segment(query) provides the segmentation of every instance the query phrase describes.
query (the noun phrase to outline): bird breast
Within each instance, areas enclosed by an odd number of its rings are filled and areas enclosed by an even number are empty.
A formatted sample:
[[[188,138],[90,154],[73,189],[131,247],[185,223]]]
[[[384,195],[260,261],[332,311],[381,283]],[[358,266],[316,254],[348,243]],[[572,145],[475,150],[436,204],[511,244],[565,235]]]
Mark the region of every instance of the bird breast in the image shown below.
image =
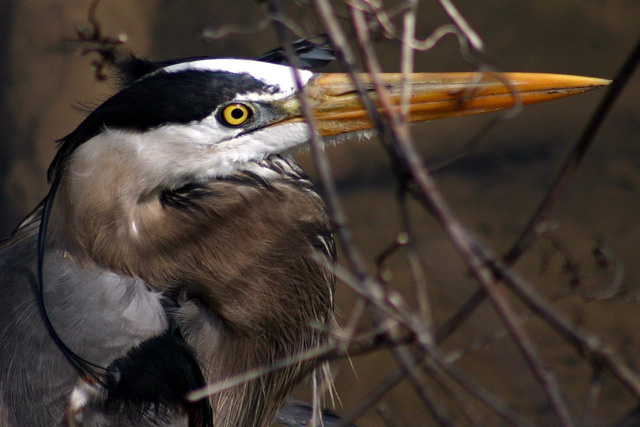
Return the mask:
[[[71,164],[56,195],[51,222],[52,233],[74,257],[84,262],[143,279],[153,289],[167,291],[182,289],[195,298],[199,298],[237,330],[254,336],[294,329],[311,321],[324,323],[332,308],[332,280],[325,267],[314,261],[314,253],[334,258],[329,221],[322,201],[307,178],[290,159],[274,157],[259,163],[252,163],[226,177],[186,183],[175,189],[157,187],[154,191],[134,191],[135,183],[123,181],[132,174],[120,170],[123,163],[113,160],[108,168],[100,167],[100,176]],[[103,163],[111,161],[108,157],[96,160]]]

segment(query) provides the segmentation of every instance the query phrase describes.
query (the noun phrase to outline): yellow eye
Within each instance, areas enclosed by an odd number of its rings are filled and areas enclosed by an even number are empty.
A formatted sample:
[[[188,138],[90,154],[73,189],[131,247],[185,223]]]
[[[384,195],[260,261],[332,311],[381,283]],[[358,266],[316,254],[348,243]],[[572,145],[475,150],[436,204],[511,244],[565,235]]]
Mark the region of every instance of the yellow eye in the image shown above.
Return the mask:
[[[252,115],[252,110],[246,105],[237,103],[235,104],[231,104],[225,107],[222,112],[222,118],[225,124],[232,126],[237,126],[241,125],[247,121]]]

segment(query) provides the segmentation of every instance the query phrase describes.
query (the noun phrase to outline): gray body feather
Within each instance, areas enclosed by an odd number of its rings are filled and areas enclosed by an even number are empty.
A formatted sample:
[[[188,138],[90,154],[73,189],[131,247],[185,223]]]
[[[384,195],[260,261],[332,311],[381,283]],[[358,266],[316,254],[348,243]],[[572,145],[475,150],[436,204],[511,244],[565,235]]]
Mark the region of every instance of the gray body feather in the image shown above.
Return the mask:
[[[85,205],[72,205],[65,181],[60,189],[52,213],[43,269],[46,311],[57,334],[71,351],[93,364],[106,367],[173,327],[197,360],[205,383],[213,383],[255,368],[264,367],[301,352],[314,349],[326,340],[325,329],[333,326],[333,279],[330,273],[312,259],[313,254],[336,257],[328,221],[322,202],[304,175],[291,160],[277,157],[262,164],[269,180],[240,170],[230,178],[203,183],[127,206],[128,210],[142,210],[135,240],[122,231],[119,215]],[[181,425],[186,422],[185,407],[156,405],[130,409],[105,409],[110,395],[76,371],[50,337],[37,303],[37,216],[32,216],[0,249],[0,291],[4,297],[0,306],[0,341],[4,344],[0,360],[1,415],[6,426],[58,426],[77,411],[82,426],[154,425],[159,426]],[[293,386],[309,373],[313,361],[301,361],[210,397],[214,426],[268,426]],[[167,357],[160,352],[145,355],[150,362]],[[96,200],[110,199],[109,193],[93,194]],[[73,215],[84,214],[82,223]],[[97,232],[84,228],[89,223]]]
[[[36,300],[36,234],[31,226],[31,230],[22,230],[0,250],[0,292],[2,299],[0,306],[0,340],[2,347],[0,354],[0,382],[4,419],[3,426],[51,426],[60,423],[70,393],[78,379],[78,374],[52,340],[45,327]],[[142,281],[96,268],[87,269],[77,265],[63,252],[51,248],[47,250],[44,264],[45,288],[45,302],[50,319],[56,331],[69,348],[85,359],[100,366],[106,366],[140,342],[163,331],[166,327],[166,320],[159,293],[150,291]]]

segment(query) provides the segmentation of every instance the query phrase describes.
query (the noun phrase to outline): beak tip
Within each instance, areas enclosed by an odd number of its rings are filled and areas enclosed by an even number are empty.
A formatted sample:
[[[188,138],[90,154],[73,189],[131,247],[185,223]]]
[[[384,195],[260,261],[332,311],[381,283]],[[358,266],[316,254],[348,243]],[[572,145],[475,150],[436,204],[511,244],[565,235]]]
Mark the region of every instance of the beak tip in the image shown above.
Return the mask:
[[[587,78],[587,83],[589,83],[585,86],[589,89],[594,89],[607,86],[611,84],[613,80],[599,78],[591,77],[585,77],[586,80]]]

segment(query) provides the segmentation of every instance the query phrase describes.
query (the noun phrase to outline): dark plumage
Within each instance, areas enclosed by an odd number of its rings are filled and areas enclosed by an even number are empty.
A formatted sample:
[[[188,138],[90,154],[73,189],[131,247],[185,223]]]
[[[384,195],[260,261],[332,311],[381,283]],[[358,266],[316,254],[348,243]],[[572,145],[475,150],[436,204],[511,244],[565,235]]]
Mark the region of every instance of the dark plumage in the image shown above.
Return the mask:
[[[104,386],[95,383],[91,386],[94,391],[93,398],[81,408],[81,422],[85,425],[116,425],[155,426],[162,423],[184,423],[186,419],[189,426],[212,427],[212,410],[208,401],[189,402],[184,398],[190,391],[205,386],[205,379],[195,355],[178,331],[174,330],[145,341],[108,366],[104,380]]]
[[[336,59],[327,34],[318,35],[298,40],[292,43],[293,52],[302,68],[316,68],[325,66]],[[259,60],[278,64],[285,64],[292,65],[283,47],[279,47],[268,52],[260,57]]]
[[[157,127],[175,124],[186,124],[199,121],[207,117],[219,106],[231,101],[239,94],[256,91],[268,93],[274,90],[248,74],[213,73],[195,70],[181,73],[169,73],[159,72],[143,79],[136,79],[136,84],[127,86],[106,101],[88,115],[85,119],[73,132],[59,140],[59,149],[49,169],[48,177],[51,182],[65,166],[67,159],[76,148],[101,132],[106,128],[125,130],[135,132],[144,132]]]

